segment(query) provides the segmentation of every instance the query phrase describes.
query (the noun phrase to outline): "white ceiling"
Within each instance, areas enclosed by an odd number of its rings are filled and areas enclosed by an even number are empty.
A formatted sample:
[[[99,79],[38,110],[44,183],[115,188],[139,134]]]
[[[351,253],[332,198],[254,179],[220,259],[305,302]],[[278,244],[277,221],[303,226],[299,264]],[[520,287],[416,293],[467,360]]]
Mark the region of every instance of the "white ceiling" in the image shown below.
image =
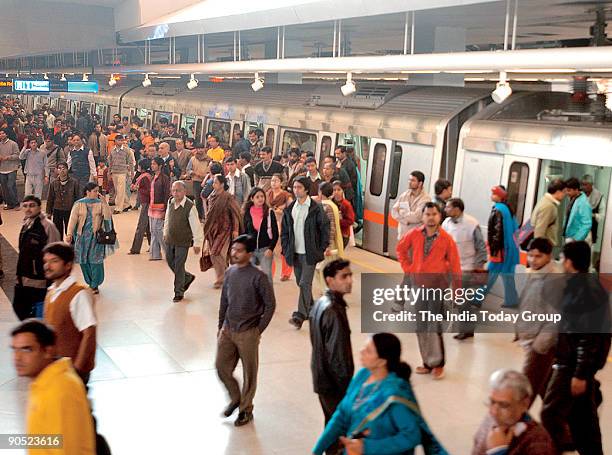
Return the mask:
[[[62,3],[79,5],[96,6],[109,7],[113,7],[117,6],[125,0],[39,0],[37,1],[46,2]]]

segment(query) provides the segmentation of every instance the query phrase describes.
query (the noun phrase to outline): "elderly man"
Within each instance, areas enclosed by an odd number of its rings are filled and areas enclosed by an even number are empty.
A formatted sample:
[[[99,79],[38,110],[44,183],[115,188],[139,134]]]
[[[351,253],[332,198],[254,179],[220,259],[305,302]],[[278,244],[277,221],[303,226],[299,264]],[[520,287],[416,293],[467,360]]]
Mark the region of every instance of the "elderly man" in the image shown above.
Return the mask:
[[[584,175],[581,182],[581,186],[582,190],[587,197],[592,210],[592,225],[591,232],[593,245],[598,241],[598,232],[599,222],[602,221],[605,215],[605,209],[606,205],[605,198],[601,192],[596,188],[594,186],[594,178],[590,175]]]
[[[490,393],[488,401],[489,412],[482,423],[474,438],[474,444],[471,455],[556,455],[551,437],[543,427],[531,418],[527,412],[531,401],[532,389],[528,378],[519,372],[507,369],[502,369],[493,373],[490,378]]]

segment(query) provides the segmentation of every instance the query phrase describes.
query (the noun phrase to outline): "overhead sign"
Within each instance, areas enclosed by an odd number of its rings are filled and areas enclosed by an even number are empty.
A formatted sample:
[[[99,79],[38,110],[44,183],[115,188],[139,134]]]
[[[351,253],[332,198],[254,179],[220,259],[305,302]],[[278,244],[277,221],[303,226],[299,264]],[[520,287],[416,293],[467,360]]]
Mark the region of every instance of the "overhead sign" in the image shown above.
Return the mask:
[[[33,92],[44,93],[48,93],[50,90],[49,80],[13,80],[13,90],[16,92],[20,92],[29,93]]]
[[[98,82],[96,81],[68,81],[67,91],[70,93],[98,93],[99,89]]]
[[[13,80],[8,78],[0,78],[0,93],[12,93],[13,91]]]

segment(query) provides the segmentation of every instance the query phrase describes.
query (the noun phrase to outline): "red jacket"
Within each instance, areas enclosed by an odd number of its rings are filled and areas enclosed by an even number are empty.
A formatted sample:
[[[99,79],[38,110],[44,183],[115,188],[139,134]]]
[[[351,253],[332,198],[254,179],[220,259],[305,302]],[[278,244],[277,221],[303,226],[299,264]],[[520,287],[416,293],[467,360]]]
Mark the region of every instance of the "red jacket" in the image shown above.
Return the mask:
[[[342,237],[350,237],[350,229],[355,221],[355,214],[353,208],[351,204],[348,200],[343,198],[340,202],[334,200],[339,209],[341,215],[340,224],[342,235]]]
[[[445,231],[440,227],[438,231],[438,236],[434,241],[429,255],[425,257],[424,253],[425,237],[424,232],[425,226],[421,226],[413,229],[403,236],[398,244],[396,252],[400,263],[405,274],[452,274],[454,287],[458,289],[461,285],[461,269],[460,258],[456,244],[453,238]]]

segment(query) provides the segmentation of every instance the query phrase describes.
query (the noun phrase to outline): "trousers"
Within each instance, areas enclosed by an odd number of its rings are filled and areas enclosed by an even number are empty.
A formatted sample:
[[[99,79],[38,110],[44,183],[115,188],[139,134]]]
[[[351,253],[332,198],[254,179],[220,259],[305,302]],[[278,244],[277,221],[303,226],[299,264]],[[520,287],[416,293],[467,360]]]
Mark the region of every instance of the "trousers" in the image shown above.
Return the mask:
[[[258,363],[258,349],[260,338],[260,333],[258,327],[254,327],[245,331],[235,332],[225,328],[220,332],[217,343],[217,352],[215,364],[218,376],[228,391],[231,403],[238,404],[241,412],[252,412],[257,383]],[[240,388],[238,382],[233,375],[239,359],[242,363],[243,377],[242,392]]]
[[[189,248],[187,247],[165,244],[166,262],[174,274],[174,292],[176,296],[183,296],[186,282],[188,277],[194,277],[194,275],[184,270]]]
[[[270,249],[266,248],[259,248],[254,251],[251,258],[253,265],[259,266],[262,271],[266,274],[269,279],[272,284],[273,282],[272,265],[275,256],[268,257],[264,254]]]
[[[201,195],[202,187],[202,181],[193,180],[193,186],[194,200],[196,207],[200,220],[204,219],[204,210],[203,203]]]
[[[340,394],[318,394],[319,399],[324,415],[325,422],[325,426],[327,425],[340,402],[343,399],[344,395]],[[338,439],[329,447],[325,451],[326,455],[340,455],[344,449]]]
[[[9,208],[13,208],[19,205],[18,196],[17,197],[16,177],[17,171],[6,173],[0,173],[0,185],[2,189],[2,193],[4,201]]]
[[[53,222],[57,228],[60,234],[67,234],[67,228],[70,215],[70,211],[55,209],[53,209],[52,218],[53,216]]]
[[[535,351],[530,345],[525,348],[525,360],[523,366],[523,373],[529,379],[533,392],[531,403],[531,405],[538,395],[544,400],[547,388],[552,372],[552,367],[554,360],[554,349],[551,349],[548,353],[542,354]]]
[[[97,264],[85,263],[81,263],[80,265],[84,278],[85,282],[93,289],[97,288],[103,283],[104,279],[104,263]]]
[[[25,182],[24,195],[33,195],[39,198],[42,198],[42,195],[44,183],[44,176],[40,175],[41,176],[32,176],[28,174],[26,177]]]
[[[445,366],[445,354],[442,325],[440,322],[425,321],[417,320],[417,339],[420,352],[423,362],[423,366],[431,369]],[[444,310],[444,303],[434,298],[428,299],[422,299],[417,302],[417,309],[420,311],[428,310],[436,314],[443,314]]]
[[[146,237],[150,246],[151,242],[151,234],[149,222],[148,211],[149,203],[143,203],[140,209],[139,216],[136,229],[134,236],[133,242],[130,251],[133,253],[140,253],[144,237]]]
[[[297,311],[293,313],[293,317],[302,321],[307,320],[309,316],[313,303],[312,287],[316,266],[316,264],[308,264],[307,259],[305,254],[297,254],[294,264],[294,270],[297,284],[300,290],[299,294]]]
[[[222,247],[220,253],[217,255],[211,255],[211,261],[216,275],[216,279],[215,284],[219,285],[223,283],[225,271],[228,266],[228,261],[227,259],[229,247],[229,236],[227,240]]]
[[[158,260],[162,259],[161,252],[164,248],[163,233],[164,219],[149,217],[149,223],[151,236],[150,251],[150,255],[151,259]]]
[[[126,174],[112,174],[112,178],[115,189],[115,210],[122,211],[128,205],[125,204],[126,194]]]

